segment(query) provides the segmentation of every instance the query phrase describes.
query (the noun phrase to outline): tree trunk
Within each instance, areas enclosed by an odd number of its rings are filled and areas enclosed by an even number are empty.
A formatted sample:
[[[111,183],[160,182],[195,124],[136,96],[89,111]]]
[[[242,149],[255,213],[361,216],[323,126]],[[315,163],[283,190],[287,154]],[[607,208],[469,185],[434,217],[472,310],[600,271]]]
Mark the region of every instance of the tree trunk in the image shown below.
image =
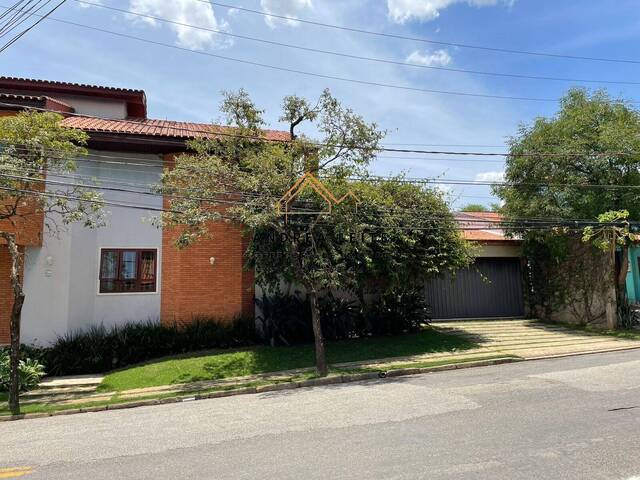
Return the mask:
[[[16,415],[20,413],[19,398],[19,371],[20,349],[20,327],[21,313],[24,302],[25,296],[22,288],[20,276],[21,270],[21,260],[19,251],[15,241],[15,235],[2,232],[0,234],[6,241],[8,249],[12,260],[11,271],[11,282],[13,293],[13,305],[11,313],[10,328],[10,377],[9,400],[9,408],[12,414]]]
[[[315,342],[315,347],[316,365],[317,371],[320,376],[327,376],[328,372],[323,335],[320,320],[320,315],[318,303],[317,293],[314,288],[309,288],[307,294],[310,300],[312,324]]]
[[[629,249],[628,245],[624,245],[621,249],[621,256],[620,267],[617,273],[616,283],[616,287],[618,292],[616,297],[621,301],[626,301],[627,297],[626,292],[626,283],[628,272],[629,253]]]

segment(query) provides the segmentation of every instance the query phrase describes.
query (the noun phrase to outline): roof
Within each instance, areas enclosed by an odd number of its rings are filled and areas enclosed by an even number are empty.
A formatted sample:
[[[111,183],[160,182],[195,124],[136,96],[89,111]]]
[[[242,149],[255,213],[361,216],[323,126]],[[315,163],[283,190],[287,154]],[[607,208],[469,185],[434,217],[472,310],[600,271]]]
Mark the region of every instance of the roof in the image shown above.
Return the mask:
[[[139,94],[144,94],[144,90],[106,86],[60,81],[33,79],[21,77],[0,76],[0,84],[10,83],[24,85],[28,85],[36,87],[41,86],[49,87],[76,88],[116,92]]]
[[[40,96],[56,97],[60,95],[75,96],[86,96],[125,101],[127,106],[127,113],[129,117],[146,118],[147,112],[146,95],[143,90],[104,86],[58,81],[44,80],[15,77],[0,76],[0,90],[6,93]]]
[[[147,119],[129,119],[125,120],[100,118],[83,116],[69,116],[62,121],[62,125],[73,128],[77,128],[89,132],[95,132],[160,137],[183,138],[199,138],[224,134],[228,134],[233,131],[233,127],[228,127],[202,123],[184,122],[167,120]],[[266,130],[265,135],[268,140],[289,141],[290,137],[289,133],[284,131]]]
[[[464,239],[471,241],[484,242],[520,242],[520,239],[506,236],[505,232],[500,225],[504,217],[500,214],[495,212],[459,212],[455,214],[455,218],[459,225]]]
[[[66,103],[48,96],[40,96],[5,93],[0,93],[0,102],[14,106],[17,108],[28,107],[35,107],[58,111],[62,113],[70,113],[74,112],[74,108],[70,105]],[[2,107],[7,107],[7,105],[2,105]]]

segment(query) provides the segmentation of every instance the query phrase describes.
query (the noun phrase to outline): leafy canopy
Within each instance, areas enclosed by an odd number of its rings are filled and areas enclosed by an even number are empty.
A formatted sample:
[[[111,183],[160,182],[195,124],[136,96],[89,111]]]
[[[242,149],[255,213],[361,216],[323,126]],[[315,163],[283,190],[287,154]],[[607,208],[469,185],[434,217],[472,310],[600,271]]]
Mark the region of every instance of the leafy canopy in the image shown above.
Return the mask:
[[[601,214],[609,211],[628,210],[630,220],[640,220],[639,190],[632,188],[591,188],[587,184],[627,186],[640,186],[640,113],[622,101],[614,100],[603,90],[591,94],[581,89],[571,89],[561,101],[559,112],[552,118],[538,118],[531,126],[521,126],[518,133],[510,142],[510,154],[507,159],[505,174],[506,185],[494,187],[494,192],[504,200],[504,213],[516,217],[553,217],[587,219],[595,219]]]
[[[225,93],[222,109],[235,135],[195,141],[189,144],[194,152],[177,157],[175,168],[165,171],[160,189],[170,199],[171,211],[163,213],[159,221],[165,226],[179,228],[178,246],[186,246],[207,235],[211,222],[224,220],[245,225],[250,238],[246,265],[254,270],[257,284],[276,288],[282,280],[300,283],[310,289],[334,288],[355,290],[371,279],[382,279],[379,284],[386,287],[410,284],[449,270],[455,270],[471,262],[471,250],[459,235],[454,219],[441,195],[434,191],[408,184],[400,176],[388,182],[375,182],[367,176],[367,167],[377,154],[378,143],[385,133],[344,106],[326,90],[314,104],[295,96],[284,97],[281,120],[289,124],[290,142],[269,142],[265,137],[262,113],[243,90],[236,93]],[[328,207],[325,200],[310,188],[302,190],[291,206],[293,214],[285,216],[276,213],[276,205],[283,195],[304,173],[313,173],[336,199],[351,193],[341,205],[333,204],[331,215],[317,215]],[[322,138],[318,143],[297,131],[304,126]]]

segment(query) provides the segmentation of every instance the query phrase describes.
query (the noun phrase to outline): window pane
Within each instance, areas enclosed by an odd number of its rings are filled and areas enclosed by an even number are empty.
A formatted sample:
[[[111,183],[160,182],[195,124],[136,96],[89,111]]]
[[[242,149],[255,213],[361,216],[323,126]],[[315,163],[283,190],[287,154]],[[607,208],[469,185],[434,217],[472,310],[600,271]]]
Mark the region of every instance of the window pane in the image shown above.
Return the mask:
[[[107,293],[116,292],[117,290],[117,286],[116,281],[112,280],[102,280],[100,283],[100,292],[103,293]]]
[[[149,251],[142,251],[141,254],[141,280],[153,280],[155,276],[155,252]]]
[[[104,250],[102,252],[101,266],[100,279],[115,279],[117,275],[117,258],[118,256],[116,251]]]
[[[122,251],[121,275],[121,279],[126,280],[135,280],[137,277],[137,252],[133,251]]]

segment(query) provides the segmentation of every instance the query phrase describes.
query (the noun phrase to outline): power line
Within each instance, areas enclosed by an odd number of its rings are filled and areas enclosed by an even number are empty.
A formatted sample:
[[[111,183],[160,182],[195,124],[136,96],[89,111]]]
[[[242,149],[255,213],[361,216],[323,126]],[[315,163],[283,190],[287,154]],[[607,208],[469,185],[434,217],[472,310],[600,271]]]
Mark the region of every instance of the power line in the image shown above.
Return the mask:
[[[632,151],[595,152],[588,154],[580,152],[524,152],[515,154],[509,153],[489,152],[453,151],[410,149],[390,148],[382,146],[373,149],[378,152],[411,153],[415,154],[472,156],[491,157],[507,157],[511,156],[518,157],[599,157],[640,155],[640,152]],[[291,142],[291,140],[274,139],[263,136],[237,134],[211,131],[212,137],[235,138],[285,144]],[[134,125],[139,127],[142,122],[125,119],[112,119],[76,113],[64,112],[64,116],[102,120]],[[343,147],[359,150],[370,149],[365,147],[340,145],[314,141],[313,146],[339,148]],[[61,114],[61,112],[51,109],[29,106],[24,106],[26,110]],[[182,132],[202,135],[203,131],[184,127],[172,126],[173,129]],[[154,143],[161,144],[167,144],[184,147],[184,141],[169,141],[154,138]],[[0,106],[17,107],[15,103],[0,102]],[[234,127],[227,127],[233,130]]]
[[[552,81],[582,83],[633,85],[640,85],[639,81],[591,79],[543,76],[472,70],[449,67],[419,64],[411,62],[363,56],[341,52],[308,47],[237,34],[222,30],[205,27],[173,20],[158,16],[115,7],[83,0],[72,0],[78,3],[96,7],[165,23],[226,36],[275,46],[328,55],[352,59],[408,67],[487,76],[545,81]]]
[[[127,34],[57,18],[47,17],[49,20],[73,26],[145,43],[204,56],[271,70],[279,71],[312,77],[338,81],[348,83],[365,85],[419,93],[436,94],[454,96],[519,101],[546,102],[559,102],[558,98],[544,98],[487,94],[467,92],[431,89],[364,80],[312,72],[231,57],[188,48]],[[628,103],[639,103],[633,100]],[[1,5],[0,8],[9,8]],[[31,14],[37,16],[41,15]]]
[[[46,13],[43,15],[38,15],[34,13],[30,13],[29,16],[34,16],[41,17],[37,21],[23,31],[16,35],[1,47],[0,48],[0,54],[7,49],[16,42],[22,37],[46,19],[54,12],[66,2],[66,0],[61,0],[59,3]],[[44,4],[47,5],[50,0],[49,0]]]
[[[39,183],[70,187],[77,189],[100,190],[116,192],[121,192],[159,197],[165,197],[183,199],[194,201],[217,203],[232,205],[248,205],[242,201],[225,200],[218,197],[204,197],[193,195],[180,196],[172,193],[164,194],[160,192],[143,192],[136,190],[74,183],[48,179],[6,174],[0,173],[0,177],[18,180],[26,184]],[[535,225],[551,224],[555,226],[577,225],[578,223],[584,226],[606,225],[605,223],[589,219],[554,217],[508,217],[498,220],[487,218],[474,218],[472,213],[461,212],[468,217],[455,219],[461,225],[478,223],[484,225],[498,224],[505,228],[512,226]],[[390,217],[397,217],[403,213],[413,213],[414,218],[429,220],[448,219],[452,214],[435,214],[414,208],[398,207],[377,207],[374,212],[387,211]],[[234,196],[251,196],[251,193],[226,191],[224,192],[212,192]],[[5,190],[21,192],[24,189],[6,187]],[[58,192],[56,195],[63,195],[72,196],[68,194],[62,194]],[[278,196],[273,196],[273,201],[277,200]],[[640,222],[629,222],[635,224]]]
[[[534,187],[577,188],[591,188],[617,190],[632,189],[640,189],[640,185],[595,184],[573,183],[559,183],[531,182],[515,183],[503,181],[485,181],[462,179],[450,179],[410,177],[393,177],[377,175],[365,175],[367,176],[348,177],[352,181],[376,181],[381,182],[388,181],[402,183],[429,185],[436,185],[440,184],[449,185],[482,186],[502,186],[511,188]],[[184,169],[196,173],[210,173],[208,170],[195,167],[189,167]],[[128,165],[137,165],[125,162],[110,162]],[[145,164],[136,164],[141,165],[150,166]]]
[[[461,48],[489,51],[500,53],[516,54],[543,57],[590,61],[635,64],[640,64],[640,60],[626,59],[620,59],[601,57],[582,56],[565,54],[555,54],[551,53],[493,47],[461,43],[438,41],[421,37],[415,37],[388,33],[332,24],[265,12],[219,2],[206,0],[197,0],[199,2],[234,10],[256,14],[264,16],[328,28],[401,40]]]

